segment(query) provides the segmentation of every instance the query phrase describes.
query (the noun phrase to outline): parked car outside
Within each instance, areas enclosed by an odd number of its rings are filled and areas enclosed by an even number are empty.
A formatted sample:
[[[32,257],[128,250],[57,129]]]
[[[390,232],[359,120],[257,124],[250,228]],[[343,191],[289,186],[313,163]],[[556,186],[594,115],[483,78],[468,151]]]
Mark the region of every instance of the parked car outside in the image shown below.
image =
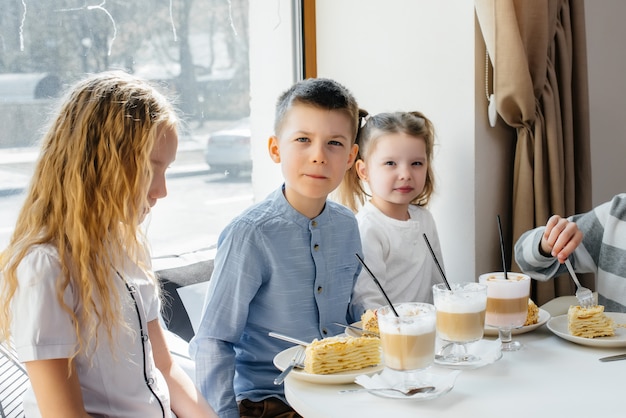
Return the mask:
[[[249,118],[244,118],[230,128],[217,131],[209,135],[204,154],[206,163],[209,165],[209,171],[213,173],[221,172],[227,175],[237,176],[243,173],[250,173],[252,168],[252,161],[250,140],[251,136]]]

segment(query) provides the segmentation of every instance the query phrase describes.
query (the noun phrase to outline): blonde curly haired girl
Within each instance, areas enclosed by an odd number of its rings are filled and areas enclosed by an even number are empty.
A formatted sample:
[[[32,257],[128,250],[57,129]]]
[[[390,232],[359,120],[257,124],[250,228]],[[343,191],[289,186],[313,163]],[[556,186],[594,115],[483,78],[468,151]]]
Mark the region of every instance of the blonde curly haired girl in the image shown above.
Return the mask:
[[[82,416],[171,417],[171,409],[179,416],[215,416],[190,379],[172,360],[158,318],[160,306],[160,288],[151,270],[149,253],[140,224],[157,200],[166,196],[165,171],[175,158],[178,140],[177,133],[178,119],[171,103],[149,83],[123,72],[112,71],[92,75],[78,82],[68,91],[43,138],[40,157],[8,247],[0,255],[0,341],[12,341],[20,359],[25,365],[32,384],[32,392],[26,392],[24,404],[26,416]]]

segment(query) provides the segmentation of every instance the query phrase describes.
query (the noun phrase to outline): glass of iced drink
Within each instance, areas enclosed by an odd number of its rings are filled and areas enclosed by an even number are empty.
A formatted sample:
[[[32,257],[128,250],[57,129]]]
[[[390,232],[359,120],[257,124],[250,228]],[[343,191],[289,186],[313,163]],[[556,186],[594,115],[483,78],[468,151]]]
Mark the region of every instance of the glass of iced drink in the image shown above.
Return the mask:
[[[438,363],[450,364],[466,363],[470,364],[481,360],[478,356],[467,353],[467,344],[477,341],[483,337],[487,302],[487,285],[482,283],[468,282],[464,283],[451,283],[451,291],[445,283],[433,285],[433,297],[436,310],[436,328],[438,337],[445,343],[439,353]]]
[[[520,349],[523,345],[518,341],[513,341],[511,331],[515,328],[523,326],[526,320],[528,311],[528,300],[531,281],[529,276],[521,273],[509,272],[506,279],[503,272],[483,273],[479,278],[479,282],[487,284],[487,304],[485,322],[488,325],[498,328],[502,351],[515,351]]]
[[[393,306],[398,314],[397,317],[389,305],[378,309],[377,313],[384,364],[386,368],[397,371],[402,372],[402,389],[422,385],[416,373],[431,366],[434,361],[436,328],[435,330],[436,314],[434,305],[426,303],[401,303]]]

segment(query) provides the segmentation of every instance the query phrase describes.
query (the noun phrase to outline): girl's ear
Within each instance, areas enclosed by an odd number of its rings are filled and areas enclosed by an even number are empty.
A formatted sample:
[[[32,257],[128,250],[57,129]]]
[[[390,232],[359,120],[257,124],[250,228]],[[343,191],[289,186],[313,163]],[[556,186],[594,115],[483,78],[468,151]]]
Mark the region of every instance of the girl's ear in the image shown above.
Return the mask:
[[[360,159],[355,162],[355,169],[357,174],[362,181],[368,181],[367,176],[367,167],[365,163],[362,159]]]
[[[268,148],[269,154],[272,160],[276,163],[280,163],[281,160],[280,157],[279,139],[275,136],[271,136],[268,141]]]

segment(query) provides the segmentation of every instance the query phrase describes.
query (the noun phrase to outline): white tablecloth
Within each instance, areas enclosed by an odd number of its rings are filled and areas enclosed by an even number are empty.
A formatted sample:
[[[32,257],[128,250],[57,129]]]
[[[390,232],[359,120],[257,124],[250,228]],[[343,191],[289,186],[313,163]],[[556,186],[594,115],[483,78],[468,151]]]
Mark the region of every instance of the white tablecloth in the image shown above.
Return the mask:
[[[462,371],[452,391],[436,399],[424,401],[385,399],[367,393],[349,394],[338,394],[339,389],[358,388],[357,384],[335,385],[322,385],[303,381],[289,375],[285,382],[285,393],[290,404],[306,418],[383,417],[387,418],[411,416],[420,417],[470,418],[559,417],[626,417],[626,392],[624,383],[626,379],[626,361],[609,362],[605,363],[598,361],[600,357],[626,352],[626,348],[603,348],[582,346],[562,339],[555,335],[544,325],[535,331],[513,337],[524,343],[524,349],[516,352],[505,352],[500,360],[483,368]]]

